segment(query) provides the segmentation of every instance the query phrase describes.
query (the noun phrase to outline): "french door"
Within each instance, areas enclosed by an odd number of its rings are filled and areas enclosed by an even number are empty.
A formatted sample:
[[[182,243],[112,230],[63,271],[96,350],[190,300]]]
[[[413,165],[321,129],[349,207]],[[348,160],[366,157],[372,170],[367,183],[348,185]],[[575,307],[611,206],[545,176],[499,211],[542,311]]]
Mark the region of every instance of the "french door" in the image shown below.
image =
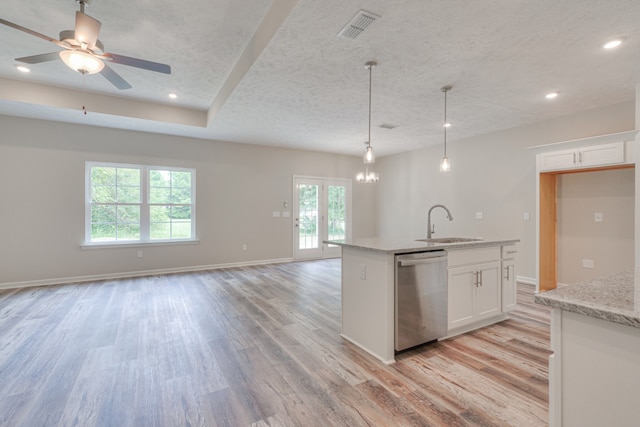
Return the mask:
[[[351,237],[351,180],[346,180],[300,177],[294,177],[294,219],[293,223],[294,245],[294,259],[302,259],[340,257],[340,246],[324,244],[322,240],[331,240],[346,239]]]

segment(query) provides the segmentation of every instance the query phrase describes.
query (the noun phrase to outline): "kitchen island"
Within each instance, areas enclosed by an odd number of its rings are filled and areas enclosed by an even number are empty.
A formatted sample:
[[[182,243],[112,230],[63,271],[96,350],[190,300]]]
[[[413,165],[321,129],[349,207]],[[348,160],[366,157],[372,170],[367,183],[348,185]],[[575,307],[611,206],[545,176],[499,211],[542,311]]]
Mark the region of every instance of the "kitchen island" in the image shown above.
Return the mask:
[[[549,405],[551,426],[614,426],[619,427],[640,425],[640,406],[637,401],[640,394],[640,283],[631,270],[612,276],[576,284],[537,294],[534,302],[552,307],[551,322],[551,346],[553,353],[549,359]]]
[[[421,241],[410,239],[358,238],[324,242],[342,247],[342,337],[357,345],[385,363],[393,363],[395,359],[395,320],[396,310],[395,301],[396,255],[434,251],[446,251],[448,260],[447,276],[448,282],[448,329],[446,337],[451,336],[506,319],[508,311],[515,306],[515,283],[514,260],[516,239],[456,241],[450,243]],[[479,286],[478,279],[481,275],[486,278],[483,286]]]

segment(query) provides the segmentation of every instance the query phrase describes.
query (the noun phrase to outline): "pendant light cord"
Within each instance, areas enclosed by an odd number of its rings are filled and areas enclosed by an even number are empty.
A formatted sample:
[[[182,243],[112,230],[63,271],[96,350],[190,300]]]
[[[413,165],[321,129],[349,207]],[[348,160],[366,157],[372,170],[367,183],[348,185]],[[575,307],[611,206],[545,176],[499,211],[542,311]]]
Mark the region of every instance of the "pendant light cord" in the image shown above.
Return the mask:
[[[446,151],[447,145],[447,93],[449,89],[446,87],[442,90],[444,90],[445,99],[444,108],[444,157],[446,157],[447,153],[447,149]]]
[[[444,156],[446,159],[447,131],[447,92],[452,89],[452,86],[445,86],[440,89],[444,92],[445,99],[444,102],[444,125],[443,123],[444,131]]]
[[[372,146],[371,145],[370,143],[371,137],[371,116],[372,104],[371,100],[372,86],[372,69],[374,65],[373,63],[370,63],[369,66],[370,79],[369,86],[369,114],[368,135],[368,147]]]

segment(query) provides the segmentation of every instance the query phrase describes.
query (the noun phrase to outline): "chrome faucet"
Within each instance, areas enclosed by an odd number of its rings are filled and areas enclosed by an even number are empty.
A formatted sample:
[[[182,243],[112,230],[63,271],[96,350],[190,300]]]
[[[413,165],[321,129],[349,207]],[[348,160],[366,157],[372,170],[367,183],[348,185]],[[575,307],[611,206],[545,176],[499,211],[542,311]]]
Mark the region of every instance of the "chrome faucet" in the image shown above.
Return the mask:
[[[442,208],[446,211],[447,215],[447,217],[451,222],[453,219],[453,217],[451,213],[447,207],[441,204],[436,204],[431,207],[428,212],[427,236],[427,240],[432,238],[432,234],[435,233],[435,224],[432,229],[431,218],[431,213],[433,209],[438,207]]]

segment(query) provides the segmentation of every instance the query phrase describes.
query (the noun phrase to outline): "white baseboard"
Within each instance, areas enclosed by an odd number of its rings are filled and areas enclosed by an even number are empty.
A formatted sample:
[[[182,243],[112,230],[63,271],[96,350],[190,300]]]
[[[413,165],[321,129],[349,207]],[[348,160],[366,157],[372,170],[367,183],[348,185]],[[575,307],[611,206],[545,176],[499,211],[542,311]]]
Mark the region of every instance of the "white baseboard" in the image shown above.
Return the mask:
[[[44,286],[92,281],[117,279],[168,274],[183,273],[227,268],[292,262],[294,258],[284,258],[280,259],[261,260],[245,262],[239,262],[198,266],[194,266],[173,268],[116,273],[61,278],[16,282],[0,283],[0,289],[5,289],[22,288],[38,286]]]
[[[521,282],[526,284],[535,285],[536,283],[536,279],[534,278],[523,276],[517,276],[516,278],[517,282]]]

